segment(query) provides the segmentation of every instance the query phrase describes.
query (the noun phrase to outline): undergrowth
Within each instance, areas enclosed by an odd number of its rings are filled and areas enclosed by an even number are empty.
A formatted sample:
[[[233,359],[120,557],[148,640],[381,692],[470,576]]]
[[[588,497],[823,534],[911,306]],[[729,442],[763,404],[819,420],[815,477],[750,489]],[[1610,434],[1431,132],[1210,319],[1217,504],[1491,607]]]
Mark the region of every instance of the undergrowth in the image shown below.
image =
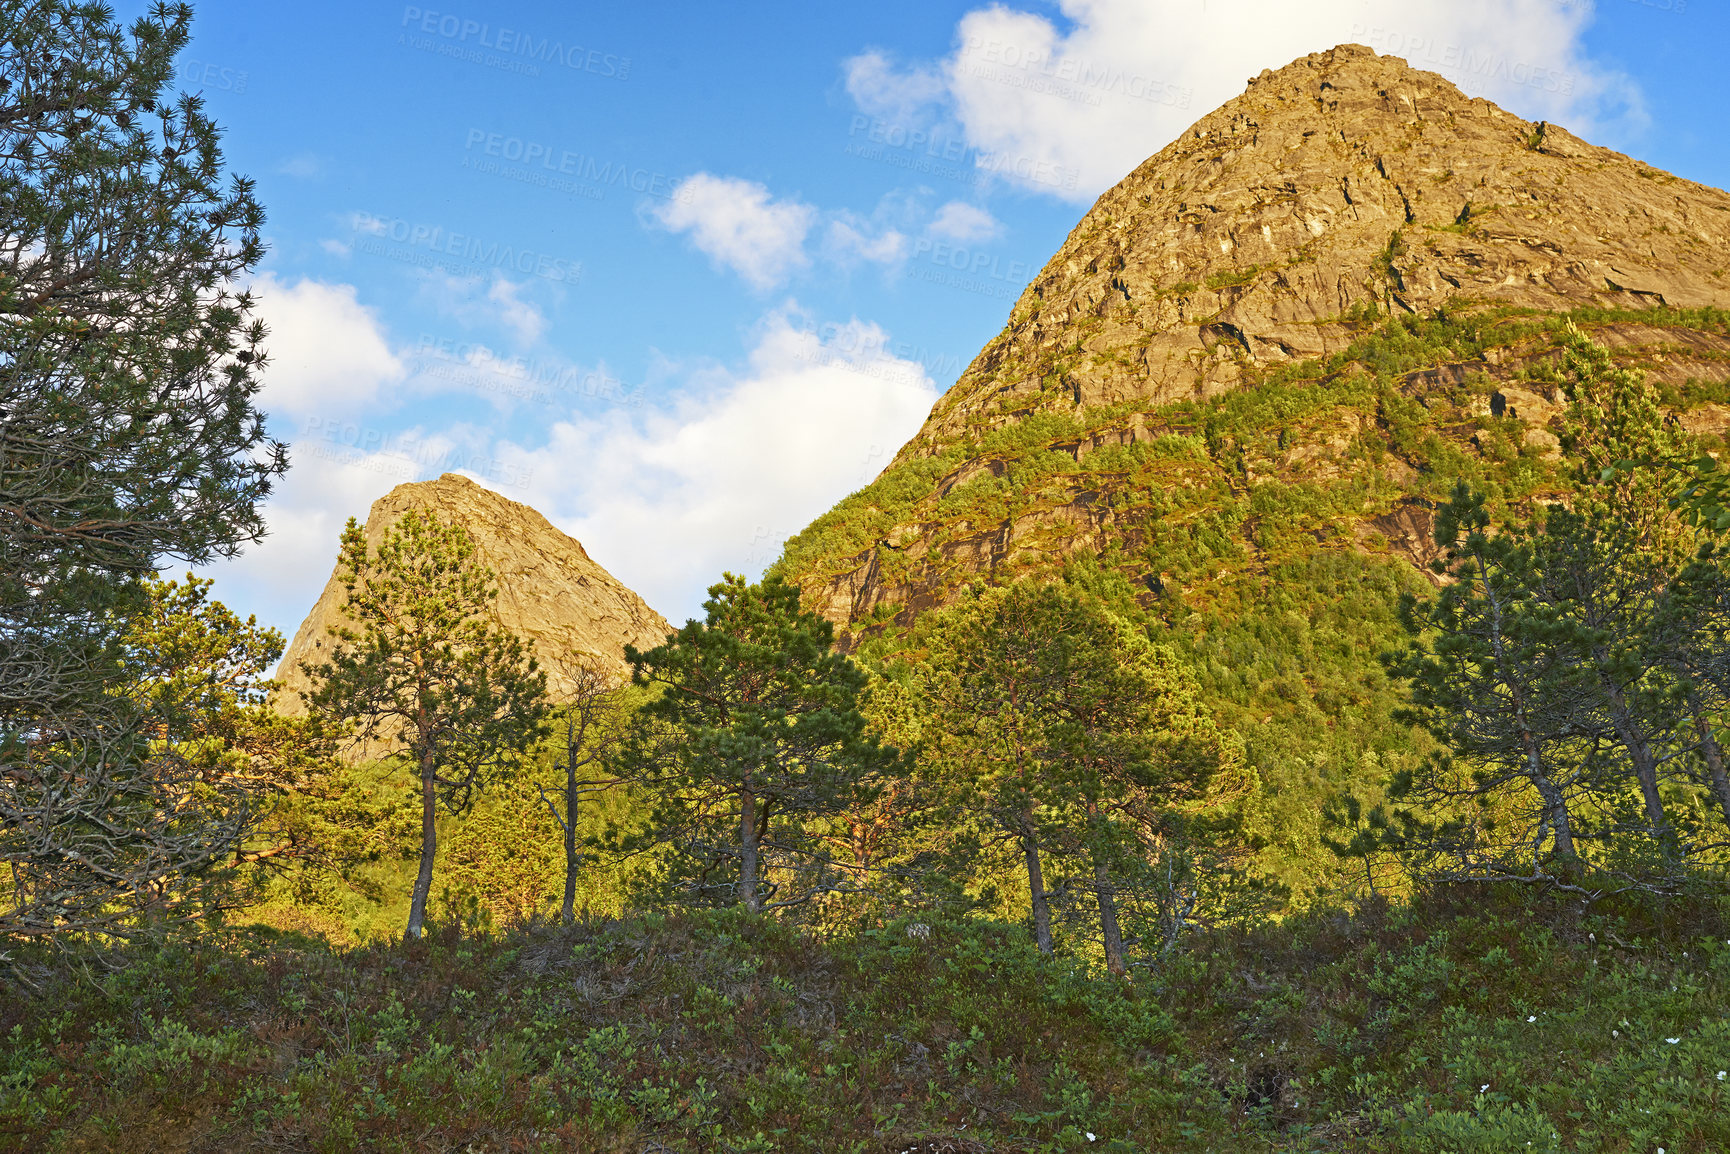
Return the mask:
[[[1253,930],[1199,932],[1162,964],[1114,980],[1073,959],[1042,960],[1019,927],[989,922],[875,925],[824,938],[731,911],[596,921],[566,929],[540,924],[485,935],[447,925],[422,942],[337,950],[313,938],[239,927],[190,943],[137,944],[96,970],[23,953],[0,1010],[0,1149],[11,1151],[814,1151],[1507,1151],[1700,1152],[1730,1149],[1730,927],[1723,898],[1582,902],[1509,890],[1468,889],[1293,918]]]

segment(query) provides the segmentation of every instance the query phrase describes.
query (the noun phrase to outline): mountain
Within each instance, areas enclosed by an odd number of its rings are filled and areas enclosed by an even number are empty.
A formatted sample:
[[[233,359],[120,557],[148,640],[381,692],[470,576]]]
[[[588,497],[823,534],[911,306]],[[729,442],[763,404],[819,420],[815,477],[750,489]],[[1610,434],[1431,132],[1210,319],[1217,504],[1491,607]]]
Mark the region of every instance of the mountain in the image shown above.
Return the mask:
[[[1321,816],[1327,798],[1346,789],[1373,803],[1389,777],[1430,752],[1429,737],[1394,719],[1403,696],[1377,658],[1401,643],[1399,596],[1429,589],[1434,505],[1461,478],[1489,492],[1500,511],[1567,492],[1558,423],[1565,401],[1555,348],[1574,326],[1648,374],[1701,451],[1722,451],[1730,407],[1730,197],[1464,95],[1441,77],[1348,44],[1263,74],[1102,196],[1016,302],[1009,318],[880,476],[789,540],[777,565],[852,650],[889,646],[920,612],[952,602],[969,582],[1062,574],[1145,620],[1188,657],[1216,718],[1240,731],[1262,786],[1249,832],[1266,843],[1260,867],[1301,893],[1328,871]]]
[[[590,658],[621,677],[629,672],[622,655],[625,644],[648,648],[661,643],[673,627],[638,596],[591,559],[578,541],[559,531],[534,509],[506,498],[459,475],[447,473],[436,480],[399,485],[372,505],[366,523],[367,539],[376,546],[386,529],[413,507],[466,527],[476,543],[479,559],[494,571],[499,589],[496,613],[497,622],[531,642],[548,675],[549,689],[555,699],[572,688],[567,671],[578,659]],[[299,713],[302,707],[296,691],[308,685],[299,663],[317,660],[329,625],[339,621],[345,591],[334,571],[319,599],[294,636],[280,666],[284,690],[279,699],[284,712]]]
[[[1264,73],[1102,196],[1018,300],[1003,331],[985,347],[881,476],[789,542],[781,566],[847,635],[904,625],[978,574],[1027,571],[1102,552],[1141,585],[1145,605],[1290,554],[1289,529],[1320,547],[1428,559],[1423,498],[1466,463],[1553,457],[1559,393],[1541,368],[1553,343],[1532,317],[1565,315],[1673,388],[1691,426],[1716,435],[1730,420],[1716,392],[1730,374],[1730,341],[1713,309],[1730,305],[1730,196],[1580,140],[1555,124],[1526,121],[1398,59],[1348,44]],[[1264,481],[1326,499],[1326,517],[1288,516]],[[1376,334],[1397,317],[1427,322],[1428,334],[1392,349]]]

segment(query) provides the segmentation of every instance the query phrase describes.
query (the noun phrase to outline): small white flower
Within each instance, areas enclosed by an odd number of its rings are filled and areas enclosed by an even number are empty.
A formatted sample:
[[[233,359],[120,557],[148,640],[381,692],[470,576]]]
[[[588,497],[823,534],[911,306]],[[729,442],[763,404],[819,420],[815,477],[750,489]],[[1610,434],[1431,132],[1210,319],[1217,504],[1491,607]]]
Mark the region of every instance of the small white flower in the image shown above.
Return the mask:
[[[1092,1142],[1096,1140],[1095,1134],[1091,1132],[1087,1132],[1086,1137],[1087,1141]]]
[[[1483,1084],[1480,1088],[1480,1093],[1488,1092],[1490,1088],[1490,1084]]]
[[[1679,1043],[1681,1039],[1678,1037],[1674,1038],[1666,1038],[1665,1041],[1669,1044],[1675,1045]]]
[[[1528,1017],[1527,1022],[1530,1023],[1535,1023],[1538,1018],[1534,1015]]]
[[[1727,1071],[1722,1070],[1717,1073],[1717,1080],[1722,1081],[1726,1079]]]

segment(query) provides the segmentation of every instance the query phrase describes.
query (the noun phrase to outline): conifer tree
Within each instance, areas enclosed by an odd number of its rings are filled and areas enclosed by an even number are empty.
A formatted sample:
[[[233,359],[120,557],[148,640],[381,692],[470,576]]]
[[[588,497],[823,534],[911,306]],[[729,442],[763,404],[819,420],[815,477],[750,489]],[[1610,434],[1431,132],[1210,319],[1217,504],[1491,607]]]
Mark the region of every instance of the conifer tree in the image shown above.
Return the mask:
[[[1533,543],[1514,528],[1492,534],[1484,498],[1460,482],[1437,517],[1435,536],[1452,563],[1437,563],[1456,579],[1429,602],[1403,596],[1400,613],[1414,644],[1388,660],[1391,672],[1409,682],[1412,705],[1398,716],[1428,728],[1454,755],[1434,759],[1421,770],[1396,777],[1395,794],[1434,804],[1497,799],[1526,820],[1516,840],[1493,842],[1475,810],[1463,824],[1445,828],[1439,844],[1467,874],[1480,867],[1505,867],[1513,854],[1530,854],[1535,872],[1543,867],[1547,841],[1561,859],[1578,858],[1571,799],[1583,785],[1583,747],[1593,743],[1598,727],[1592,683],[1597,675],[1575,632],[1543,595]],[[1535,806],[1524,801],[1526,789],[1536,796]]]
[[[849,657],[832,649],[833,625],[801,607],[798,588],[773,575],[755,585],[730,573],[709,589],[705,621],[689,621],[663,644],[647,651],[626,647],[634,682],[659,694],[638,711],[615,760],[622,774],[656,799],[648,831],[624,840],[627,850],[662,844],[678,851],[679,887],[714,901],[722,892],[751,913],[804,904],[821,892],[852,888],[845,867],[824,848],[828,827],[900,769],[899,755],[870,736],[860,707],[867,676]]]
[[[1664,591],[1688,562],[1694,548],[1694,533],[1666,500],[1670,466],[1686,456],[1681,432],[1665,415],[1655,391],[1640,371],[1617,368],[1609,351],[1570,327],[1564,345],[1563,365],[1570,404],[1565,411],[1562,445],[1570,460],[1576,489],[1568,507],[1551,510],[1544,526],[1539,566],[1551,596],[1575,627],[1584,653],[1596,675],[1600,709],[1622,749],[1641,799],[1646,825],[1664,842],[1674,841],[1659,786],[1668,753],[1663,747],[1675,721],[1651,675],[1662,658],[1650,645]]]
[[[364,528],[351,517],[342,536],[339,565],[346,596],[343,613],[351,624],[332,627],[328,658],[302,667],[314,684],[304,695],[310,711],[336,725],[353,726],[361,740],[390,748],[386,756],[411,768],[418,779],[421,814],[420,860],[406,933],[409,940],[421,937],[437,851],[436,817],[440,805],[457,814],[469,807],[476,791],[519,760],[545,730],[547,680],[523,641],[496,624],[490,616],[498,591],[491,571],[479,562],[467,530],[411,509],[371,549]]]
[[[1199,690],[1172,653],[1152,644],[1135,629],[1061,584],[1024,583],[977,592],[955,608],[928,615],[915,630],[920,690],[928,705],[927,753],[939,763],[957,819],[981,823],[991,836],[1015,844],[1024,864],[1036,937],[1041,951],[1052,952],[1051,900],[1058,887],[1047,885],[1047,874],[1073,863],[1085,874],[1095,901],[1107,966],[1118,973],[1126,967],[1120,900],[1146,880],[1148,855],[1184,835],[1186,807],[1214,808],[1249,788],[1235,737],[1218,731],[1199,704]]]
[[[198,99],[170,92],[175,56],[189,40],[190,8],[161,2],[127,28],[104,5],[38,0],[0,10],[0,806],[0,860],[15,889],[0,901],[0,932],[40,935],[93,926],[121,928],[140,903],[155,907],[238,835],[232,823],[197,831],[177,774],[152,755],[138,701],[123,689],[120,631],[147,598],[142,582],[171,557],[194,563],[227,556],[263,534],[258,504],[287,463],[282,447],[267,438],[256,404],[265,335],[249,296],[231,289],[260,260],[262,215],[250,181],[226,173],[216,127]]]

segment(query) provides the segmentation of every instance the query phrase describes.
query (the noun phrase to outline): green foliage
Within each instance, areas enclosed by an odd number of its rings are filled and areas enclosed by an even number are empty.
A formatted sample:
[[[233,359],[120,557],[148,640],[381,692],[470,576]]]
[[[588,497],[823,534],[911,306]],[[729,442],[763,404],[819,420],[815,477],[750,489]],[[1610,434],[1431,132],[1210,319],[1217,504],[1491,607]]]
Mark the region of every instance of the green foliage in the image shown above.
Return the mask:
[[[939,1148],[1340,1152],[1541,1149],[1594,1152],[1718,1150],[1730,1139],[1730,1088],[1719,1077],[1730,1040],[1730,928],[1720,893],[1660,900],[1553,901],[1506,889],[1461,886],[1400,905],[1371,902],[1354,915],[1331,911],[1256,928],[1203,931],[1155,972],[1114,978],[1068,957],[1041,958],[1021,928],[982,920],[890,921],[820,938],[734,909],[462,937],[447,926],[418,941],[337,952],[308,939],[250,931],[127,950],[124,967],[88,974],[45,953],[14,959],[41,991],[0,998],[0,1150],[142,1152],[173,1143],[224,1150],[494,1148],[628,1152],[647,1148],[823,1150]]]
[[[364,530],[352,517],[343,534],[338,570],[345,588],[344,616],[353,624],[332,626],[328,655],[322,663],[302,666],[314,684],[304,696],[309,710],[333,726],[355,726],[362,739],[392,747],[386,756],[412,768],[419,780],[422,807],[421,860],[406,932],[413,938],[421,933],[436,851],[436,811],[440,802],[453,813],[467,809],[476,790],[520,760],[528,747],[545,732],[545,678],[524,642],[488,619],[497,592],[492,573],[476,561],[473,541],[461,525],[445,525],[435,516],[412,509],[385,532],[375,552]]]
[[[922,616],[909,641],[915,658],[904,671],[910,709],[918,715],[918,756],[930,766],[924,779],[934,810],[925,819],[951,837],[971,834],[982,857],[993,843],[1014,845],[1022,857],[1036,937],[1043,952],[1053,951],[1051,892],[1091,894],[1109,967],[1126,966],[1122,919],[1161,921],[1140,907],[1159,907],[1171,933],[1194,908],[1197,878],[1160,868],[1205,825],[1223,846],[1237,803],[1254,785],[1242,771],[1241,740],[1214,727],[1176,655],[1063,583],[1021,584],[972,592],[958,606]]]
[[[249,294],[232,292],[262,257],[262,214],[249,180],[225,173],[217,128],[196,98],[171,93],[175,55],[189,42],[189,7],[158,2],[127,28],[103,5],[47,0],[9,7],[0,21],[0,235],[0,385],[0,501],[8,511],[0,530],[0,639],[0,873],[0,934],[63,934],[124,929],[142,908],[158,916],[246,831],[226,804],[201,813],[193,782],[139,731],[150,724],[126,690],[117,634],[148,599],[142,582],[171,558],[200,563],[233,554],[264,531],[258,506],[287,465],[283,447],[267,438],[256,404],[265,335]]]
[[[1220,291],[1227,288],[1238,287],[1252,282],[1262,266],[1251,265],[1243,268],[1222,270],[1207,276],[1205,284],[1210,291]]]
[[[1133,591],[1130,608],[1191,662],[1211,712],[1246,736],[1248,756],[1262,784],[1248,815],[1259,845],[1256,868],[1291,885],[1297,902],[1332,884],[1362,884],[1358,866],[1337,864],[1320,840],[1328,798],[1351,791],[1373,809],[1391,778],[1420,764],[1435,749],[1432,735],[1391,717],[1403,694],[1374,659],[1403,640],[1396,609],[1401,594],[1433,591],[1408,558],[1412,536],[1424,547],[1430,506],[1446,503],[1457,479],[1483,493],[1495,520],[1517,519],[1579,486],[1577,472],[1528,435],[1529,419],[1487,415],[1487,396],[1498,385],[1477,367],[1516,362],[1515,383],[1550,395],[1572,386],[1571,349],[1599,325],[1629,322],[1679,330],[1726,331],[1718,310],[1581,310],[1564,317],[1519,310],[1461,307],[1426,317],[1374,318],[1349,347],[1322,359],[1273,367],[1217,397],[1150,408],[1129,405],[1051,416],[1049,428],[1022,420],[942,444],[912,445],[872,486],[849,498],[790,541],[775,571],[806,583],[846,579],[866,566],[890,590],[902,583],[916,604],[947,603],[980,574],[955,558],[976,556],[1006,531],[1015,545],[989,579],[1051,578],[1075,561],[1076,525],[1092,520],[1100,564],[1114,569]],[[850,642],[873,657],[894,651],[917,615],[891,600],[856,625]],[[1639,350],[1617,350],[1616,372],[1629,367]],[[1090,439],[1111,446],[1082,453]]]
[[[1723,843],[1704,813],[1709,795],[1730,822],[1730,787],[1715,733],[1723,709],[1721,595],[1726,580],[1710,548],[1696,555],[1694,534],[1663,498],[1669,469],[1687,448],[1641,373],[1617,368],[1608,352],[1571,327],[1563,331],[1562,370],[1571,401],[1561,424],[1575,484],[1570,506],[1550,507],[1528,524],[1513,522],[1493,531],[1484,498],[1461,483],[1437,520],[1436,541],[1448,549],[1453,582],[1433,602],[1404,604],[1413,645],[1393,667],[1412,684],[1412,715],[1450,745],[1460,764],[1442,757],[1401,784],[1433,812],[1470,797],[1479,808],[1455,809],[1418,841],[1462,869],[1522,872],[1512,856],[1530,854],[1532,875],[1543,876],[1546,838],[1553,837],[1555,856],[1573,862],[1583,856],[1630,874],[1633,883],[1665,885],[1676,860]],[[1657,846],[1647,847],[1627,834],[1650,834]]]
[[[857,886],[856,872],[833,860],[821,837],[828,823],[870,795],[898,766],[897,754],[868,734],[860,703],[867,676],[849,657],[832,649],[832,625],[801,607],[797,588],[772,575],[756,585],[730,574],[709,590],[705,622],[691,621],[652,651],[625,650],[636,684],[659,692],[636,713],[613,762],[622,776],[653,795],[656,807],[643,830],[623,833],[619,847],[630,853],[658,844],[679,846],[668,883],[707,903],[730,898],[752,911],[806,903],[820,890]]]

